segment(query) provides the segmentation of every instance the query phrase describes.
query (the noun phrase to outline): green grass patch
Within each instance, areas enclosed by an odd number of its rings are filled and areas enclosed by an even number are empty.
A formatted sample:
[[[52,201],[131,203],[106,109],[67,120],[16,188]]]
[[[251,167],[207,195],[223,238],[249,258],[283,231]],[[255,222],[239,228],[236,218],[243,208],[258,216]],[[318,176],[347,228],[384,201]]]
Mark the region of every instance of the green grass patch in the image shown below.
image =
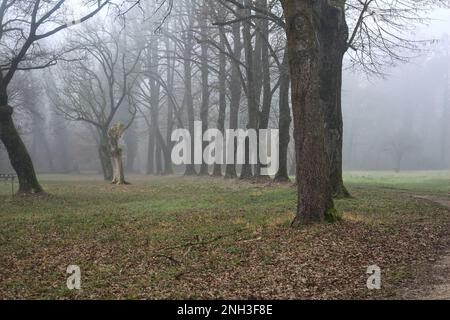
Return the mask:
[[[291,185],[263,185],[216,178],[158,177],[129,176],[132,185],[114,187],[97,177],[81,176],[46,175],[39,177],[50,198],[11,198],[8,184],[0,182],[0,298],[147,298],[232,297],[287,297],[364,296],[364,267],[377,257],[370,253],[372,244],[367,239],[373,236],[373,246],[378,249],[400,241],[396,237],[412,237],[414,231],[402,229],[406,221],[412,228],[426,228],[435,234],[447,221],[447,211],[433,203],[412,198],[408,192],[446,196],[449,191],[448,172],[387,173],[381,172],[351,172],[345,174],[345,181],[354,198],[336,201],[336,210],[344,215],[341,222],[294,229],[288,228],[296,209],[296,188]],[[83,290],[74,293],[65,289],[65,268],[71,263],[82,267]],[[393,260],[389,266],[393,283],[411,276],[405,259]],[[347,279],[341,283],[328,274],[335,264],[338,273],[343,272],[342,277],[362,277],[361,287],[354,288],[355,281]],[[407,240],[402,252],[420,249],[414,242]],[[380,255],[386,262],[396,249]],[[424,238],[422,242],[432,247],[432,239]],[[338,284],[343,289],[327,290]],[[329,250],[335,245],[343,250]],[[289,285],[290,278],[297,285]],[[422,232],[419,237],[429,236]],[[319,278],[314,272],[322,273]]]

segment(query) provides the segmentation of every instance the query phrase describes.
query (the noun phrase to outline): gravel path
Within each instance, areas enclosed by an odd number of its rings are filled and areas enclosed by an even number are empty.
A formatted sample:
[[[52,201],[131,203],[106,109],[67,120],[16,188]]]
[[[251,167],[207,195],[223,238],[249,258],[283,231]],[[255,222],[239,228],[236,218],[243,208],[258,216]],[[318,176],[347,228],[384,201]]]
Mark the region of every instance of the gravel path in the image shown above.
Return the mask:
[[[433,282],[438,284],[432,286],[428,288],[423,288],[419,290],[416,290],[406,295],[406,298],[411,299],[438,300],[450,300],[450,249],[438,260],[434,264],[431,269],[431,275],[434,281]],[[450,209],[450,199],[435,196],[417,195],[412,195],[414,198],[428,200]]]

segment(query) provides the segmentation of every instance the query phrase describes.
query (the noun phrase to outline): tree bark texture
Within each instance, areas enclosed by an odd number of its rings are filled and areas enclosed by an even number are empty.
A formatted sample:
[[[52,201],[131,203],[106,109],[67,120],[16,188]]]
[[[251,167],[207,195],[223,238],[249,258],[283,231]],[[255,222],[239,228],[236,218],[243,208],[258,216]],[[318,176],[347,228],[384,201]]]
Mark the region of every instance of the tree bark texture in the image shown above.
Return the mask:
[[[288,59],[288,50],[286,47],[280,73],[279,103],[279,167],[274,179],[277,182],[290,182],[288,171],[288,150],[290,139],[291,112],[289,102],[289,93],[290,81]]]
[[[5,147],[9,157],[11,164],[17,175],[19,182],[19,194],[38,193],[42,193],[43,189],[38,181],[31,158],[15,126],[12,118],[13,108],[7,105],[7,99],[0,99],[5,101],[0,101],[0,139]]]
[[[286,29],[288,42],[288,52],[292,90],[292,104],[294,120],[294,134],[296,150],[297,164],[296,174],[297,178],[298,207],[296,216],[292,223],[292,226],[333,219],[336,215],[330,188],[329,167],[325,149],[324,117],[320,99],[320,50],[319,35],[321,24],[320,19],[329,2],[325,0],[284,0],[282,4],[286,20]]]
[[[320,49],[320,95],[325,121],[325,142],[329,165],[330,177],[330,182],[333,196],[339,198],[351,196],[343,184],[342,159],[343,137],[343,121],[341,103],[342,77],[342,67],[344,55],[347,49],[348,29],[345,18],[345,1],[331,1],[322,12],[320,23],[319,39],[321,48]]]

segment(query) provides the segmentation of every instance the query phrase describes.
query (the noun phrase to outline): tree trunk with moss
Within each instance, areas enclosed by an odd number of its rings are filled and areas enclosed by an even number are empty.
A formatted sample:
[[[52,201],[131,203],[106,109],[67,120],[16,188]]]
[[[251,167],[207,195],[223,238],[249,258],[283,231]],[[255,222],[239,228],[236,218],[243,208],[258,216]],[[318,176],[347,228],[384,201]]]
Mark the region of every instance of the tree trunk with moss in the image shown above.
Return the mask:
[[[98,149],[99,154],[99,158],[101,163],[102,170],[105,182],[106,181],[111,181],[113,178],[113,168],[111,160],[111,150],[107,135],[107,133],[103,133],[102,135],[101,133],[100,141]]]
[[[348,30],[345,18],[345,0],[336,1],[330,1],[330,3],[324,11],[319,34],[321,47],[320,61],[320,94],[325,121],[325,140],[326,150],[329,162],[330,182],[333,196],[338,198],[349,197],[350,195],[343,183],[342,170],[343,124],[341,101],[342,79],[342,72],[343,58],[347,48]]]
[[[328,0],[285,0],[282,2],[285,17],[292,91],[292,104],[294,120],[294,133],[297,162],[297,181],[298,203],[297,214],[291,226],[336,219],[336,212],[331,193],[328,161],[325,149],[324,117],[320,99],[320,46],[319,42],[320,22],[328,5]]]
[[[6,148],[11,164],[17,175],[19,182],[19,194],[38,193],[42,193],[43,190],[37,179],[33,164],[25,145],[22,140],[15,126],[12,118],[13,108],[7,105],[6,93],[4,98],[0,99],[0,139]]]

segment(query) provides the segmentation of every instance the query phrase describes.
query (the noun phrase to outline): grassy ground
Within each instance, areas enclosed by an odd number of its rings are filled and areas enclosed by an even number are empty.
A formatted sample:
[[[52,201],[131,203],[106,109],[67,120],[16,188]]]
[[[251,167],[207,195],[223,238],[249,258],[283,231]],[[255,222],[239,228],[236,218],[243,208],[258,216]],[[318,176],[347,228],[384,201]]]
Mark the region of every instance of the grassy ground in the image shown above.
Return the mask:
[[[52,195],[48,198],[11,199],[9,185],[0,182],[0,298],[306,298],[367,298],[398,297],[401,290],[419,276],[419,267],[433,262],[448,245],[446,236],[450,228],[450,210],[430,201],[414,198],[412,194],[431,194],[449,197],[449,172],[383,173],[351,172],[346,175],[346,183],[354,198],[335,202],[344,215],[343,221],[333,224],[324,224],[296,229],[288,228],[296,207],[295,189],[290,185],[253,184],[214,178],[158,177],[129,177],[133,184],[128,186],[113,186],[88,176],[41,176],[44,187]],[[72,264],[80,266],[82,274],[82,290],[69,291],[66,287],[66,267]],[[367,266],[374,264],[382,269],[382,290],[371,291],[366,288]]]
[[[396,173],[383,171],[367,172],[350,172],[345,175],[346,182],[353,185],[370,186],[375,186],[383,188],[389,188],[397,190],[420,192],[421,194],[444,195],[450,195],[450,171],[411,171]]]

